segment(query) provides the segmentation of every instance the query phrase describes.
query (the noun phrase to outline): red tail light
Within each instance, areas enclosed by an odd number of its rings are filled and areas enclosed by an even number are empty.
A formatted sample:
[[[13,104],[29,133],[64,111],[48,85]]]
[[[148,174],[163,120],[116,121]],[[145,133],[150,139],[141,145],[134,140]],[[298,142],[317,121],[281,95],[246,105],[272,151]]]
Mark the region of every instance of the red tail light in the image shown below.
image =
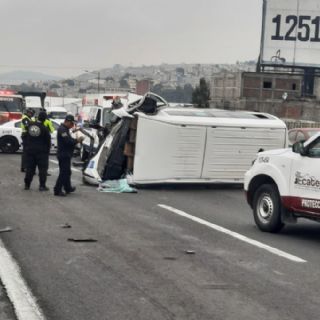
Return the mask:
[[[13,120],[17,120],[22,118],[22,113],[18,112],[9,112],[9,117],[10,121]]]
[[[10,90],[0,90],[0,94],[3,95],[13,95],[17,93],[16,91]]]
[[[22,113],[18,112],[0,112],[0,124],[2,124],[9,121],[21,119],[22,115]]]

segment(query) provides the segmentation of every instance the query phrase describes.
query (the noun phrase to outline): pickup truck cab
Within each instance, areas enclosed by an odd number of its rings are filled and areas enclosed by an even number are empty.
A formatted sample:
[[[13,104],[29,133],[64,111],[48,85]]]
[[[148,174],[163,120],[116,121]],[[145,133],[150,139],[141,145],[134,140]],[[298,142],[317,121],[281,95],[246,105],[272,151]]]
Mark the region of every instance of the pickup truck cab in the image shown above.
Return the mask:
[[[256,224],[260,230],[268,232],[277,232],[281,230],[286,223],[295,223],[298,218],[305,218],[320,222],[320,132],[310,138],[305,142],[301,141],[297,142],[290,148],[266,151],[259,153],[251,168],[246,172],[244,182],[244,189],[246,193],[248,203],[253,210],[254,219]]]

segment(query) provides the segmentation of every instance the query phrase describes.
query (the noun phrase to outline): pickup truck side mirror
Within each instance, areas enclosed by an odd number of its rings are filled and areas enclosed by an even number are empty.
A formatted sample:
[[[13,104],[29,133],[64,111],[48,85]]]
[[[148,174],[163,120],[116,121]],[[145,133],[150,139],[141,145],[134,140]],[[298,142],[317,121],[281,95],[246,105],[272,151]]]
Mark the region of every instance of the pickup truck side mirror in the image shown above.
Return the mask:
[[[292,146],[292,151],[296,153],[300,153],[300,155],[305,156],[307,155],[307,151],[305,147],[304,146],[304,141],[299,141],[295,143]]]

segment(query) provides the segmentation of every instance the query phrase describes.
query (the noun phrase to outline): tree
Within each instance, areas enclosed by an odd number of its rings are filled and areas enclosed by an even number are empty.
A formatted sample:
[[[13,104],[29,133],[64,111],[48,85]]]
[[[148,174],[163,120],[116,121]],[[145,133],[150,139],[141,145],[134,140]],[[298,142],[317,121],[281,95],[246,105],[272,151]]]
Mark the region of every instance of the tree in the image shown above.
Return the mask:
[[[63,83],[69,85],[67,86],[71,87],[75,86],[75,81],[71,79],[66,79],[68,80],[64,80]]]
[[[127,80],[123,79],[122,78],[119,82],[120,87],[123,88],[127,88],[125,89],[129,88],[129,85]]]
[[[52,84],[48,87],[51,89],[57,89],[61,88],[61,86],[55,83]]]
[[[202,108],[209,108],[210,92],[209,86],[206,81],[205,78],[200,78],[200,84],[194,90],[192,94],[192,103],[196,105],[197,107]]]

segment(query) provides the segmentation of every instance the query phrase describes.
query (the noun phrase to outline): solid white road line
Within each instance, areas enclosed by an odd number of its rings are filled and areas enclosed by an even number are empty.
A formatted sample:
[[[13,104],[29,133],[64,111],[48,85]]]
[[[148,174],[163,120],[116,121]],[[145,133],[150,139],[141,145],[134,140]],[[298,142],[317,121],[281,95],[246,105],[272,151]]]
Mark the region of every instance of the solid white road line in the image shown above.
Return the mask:
[[[44,320],[45,318],[42,312],[36,302],[36,300],[27,286],[24,280],[21,275],[20,268],[10,254],[6,249],[3,243],[0,238],[0,278],[5,288],[9,298],[13,306],[18,320]]]
[[[81,173],[82,171],[73,167],[71,167],[71,170],[77,172]],[[59,164],[59,162],[55,160],[50,159],[49,161],[56,164]]]
[[[158,204],[158,206],[174,213],[181,216],[206,226],[215,230],[226,234],[237,239],[252,245],[265,250],[279,256],[295,262],[302,263],[308,262],[307,261],[296,256],[290,254],[278,249],[267,245],[255,240],[249,238],[238,233],[232,231],[220,226],[209,222],[200,218],[191,215],[185,212],[167,205],[162,204]]]

